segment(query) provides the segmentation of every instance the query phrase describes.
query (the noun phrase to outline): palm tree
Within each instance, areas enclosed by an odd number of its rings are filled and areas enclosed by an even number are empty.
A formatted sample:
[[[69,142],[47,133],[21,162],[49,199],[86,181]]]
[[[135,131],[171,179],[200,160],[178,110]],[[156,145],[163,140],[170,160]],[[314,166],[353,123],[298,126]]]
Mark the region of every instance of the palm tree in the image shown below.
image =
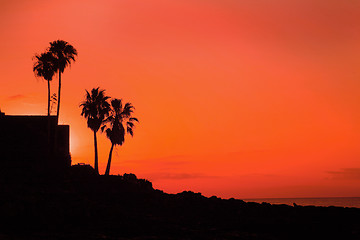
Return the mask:
[[[47,81],[48,92],[47,111],[48,121],[47,132],[48,140],[48,144],[50,144],[51,135],[50,131],[51,131],[50,107],[50,101],[51,103],[50,94],[50,80],[51,82],[56,71],[56,69],[54,63],[54,59],[53,55],[49,52],[46,52],[39,55],[35,55],[35,61],[33,67],[33,71],[36,77],[41,77],[45,80]],[[50,153],[50,147],[48,150],[49,150]]]
[[[56,69],[54,63],[55,59],[51,53],[50,52],[46,52],[39,55],[35,55],[35,61],[33,67],[33,71],[36,77],[41,77],[48,82],[48,102],[47,115],[50,116],[50,81],[52,81],[52,79],[56,71]]]
[[[77,55],[77,50],[71,45],[67,42],[63,40],[55,40],[57,41],[50,42],[50,46],[48,50],[54,57],[55,58],[54,63],[55,66],[59,76],[58,98],[57,111],[57,123],[59,119],[60,108],[61,92],[61,75],[64,71],[66,67],[71,65],[71,62],[75,62],[75,58]]]
[[[94,139],[95,159],[94,167],[97,174],[99,174],[98,165],[98,159],[97,138],[96,133],[104,122],[106,118],[109,114],[110,109],[110,105],[108,101],[109,97],[105,95],[105,90],[102,90],[98,88],[93,88],[90,94],[86,89],[86,100],[81,103],[82,110],[81,115],[87,118],[87,124],[89,128],[93,131],[94,135]]]
[[[123,124],[126,123],[126,132],[133,136],[134,121],[138,122],[137,118],[132,117],[132,115],[134,108],[131,103],[127,103],[123,106],[121,99],[114,99],[111,101],[111,105],[110,116],[105,120],[109,123],[109,127],[106,130],[106,135],[110,140],[112,145],[110,151],[107,165],[105,175],[109,175],[113,150],[114,146],[119,145],[121,146],[124,142],[125,138],[125,128]],[[102,128],[102,132],[106,128],[106,124]]]

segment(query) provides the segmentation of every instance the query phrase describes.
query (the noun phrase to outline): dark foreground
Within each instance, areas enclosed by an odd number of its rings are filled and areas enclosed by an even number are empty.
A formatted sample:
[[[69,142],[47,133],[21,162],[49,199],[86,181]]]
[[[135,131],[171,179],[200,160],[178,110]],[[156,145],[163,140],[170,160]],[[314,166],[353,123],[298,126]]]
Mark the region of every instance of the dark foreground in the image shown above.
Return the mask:
[[[174,195],[153,189],[149,181],[136,179],[135,175],[130,174],[122,176],[69,176],[64,179],[52,180],[31,180],[14,182],[2,181],[0,189],[0,239],[360,239],[360,209],[335,207],[308,207],[251,203],[246,203],[241,200],[230,199],[226,200],[214,197],[208,198],[194,192],[185,192]]]

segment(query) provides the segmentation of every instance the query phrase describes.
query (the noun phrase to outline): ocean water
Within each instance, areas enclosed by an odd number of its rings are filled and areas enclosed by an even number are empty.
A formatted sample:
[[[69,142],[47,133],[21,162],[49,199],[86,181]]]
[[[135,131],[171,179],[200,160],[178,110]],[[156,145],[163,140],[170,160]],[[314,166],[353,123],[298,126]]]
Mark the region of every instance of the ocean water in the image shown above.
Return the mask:
[[[298,205],[306,206],[310,205],[315,206],[328,206],[349,207],[353,207],[360,208],[360,197],[338,197],[334,198],[275,198],[253,199],[242,199],[246,202],[256,202],[260,203],[265,202],[273,204],[285,204],[293,206],[293,203],[296,203]]]

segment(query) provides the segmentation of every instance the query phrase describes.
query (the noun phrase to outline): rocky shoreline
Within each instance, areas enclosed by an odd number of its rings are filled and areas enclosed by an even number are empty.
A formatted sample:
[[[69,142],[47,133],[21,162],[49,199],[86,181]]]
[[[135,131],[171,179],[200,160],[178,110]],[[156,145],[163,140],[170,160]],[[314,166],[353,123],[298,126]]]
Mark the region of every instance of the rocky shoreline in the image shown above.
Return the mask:
[[[360,239],[360,209],[356,208],[274,205],[267,203],[255,203],[234,199],[223,199],[215,197],[207,198],[198,193],[188,191],[176,194],[167,194],[159,190],[153,189],[151,182],[143,179],[137,179],[134,174],[126,174],[122,176],[108,176],[82,175],[77,173],[60,179],[12,182],[3,180],[0,185],[0,239],[7,239],[335,239]]]

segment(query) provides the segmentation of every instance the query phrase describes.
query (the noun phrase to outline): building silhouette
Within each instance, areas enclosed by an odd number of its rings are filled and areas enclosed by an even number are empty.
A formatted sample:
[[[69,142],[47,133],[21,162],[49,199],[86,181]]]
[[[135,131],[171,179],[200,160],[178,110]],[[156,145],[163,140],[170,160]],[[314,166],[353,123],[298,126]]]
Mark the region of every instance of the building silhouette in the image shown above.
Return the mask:
[[[44,116],[6,115],[0,111],[0,176],[36,176],[40,175],[61,173],[71,166],[71,160],[69,148],[69,125],[57,125],[56,116]],[[57,139],[55,142],[55,135]]]

